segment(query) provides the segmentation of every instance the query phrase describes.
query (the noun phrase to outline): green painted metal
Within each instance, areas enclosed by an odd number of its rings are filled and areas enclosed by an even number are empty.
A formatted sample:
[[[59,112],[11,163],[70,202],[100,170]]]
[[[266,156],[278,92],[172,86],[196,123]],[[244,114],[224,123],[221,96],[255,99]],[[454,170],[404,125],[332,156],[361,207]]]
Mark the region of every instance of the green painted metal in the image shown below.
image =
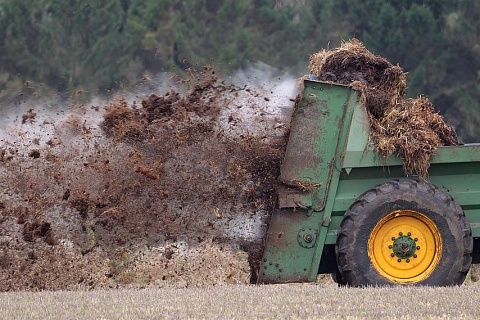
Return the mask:
[[[391,248],[392,250],[392,254],[400,259],[408,259],[415,255],[415,253],[417,249],[416,240],[415,240],[408,235],[402,235],[397,238],[393,240],[393,243]]]
[[[315,281],[325,245],[336,244],[337,230],[343,218],[344,213],[360,194],[383,182],[405,177],[401,161],[393,156],[386,159],[381,159],[370,144],[368,138],[369,126],[366,111],[358,102],[358,94],[352,88],[336,84],[313,81],[305,81],[303,97],[294,114],[291,131],[285,157],[281,169],[281,179],[285,186],[279,192],[279,208],[273,213],[267,234],[263,257],[258,275],[259,283],[278,283]],[[463,209],[470,223],[473,237],[480,237],[480,143],[459,146],[439,147],[432,159],[427,180],[438,187],[447,190]]]
[[[269,225],[263,257],[260,267],[258,281],[262,283],[272,283],[313,281],[317,278],[318,267],[324,246],[340,172],[336,165],[342,162],[353,112],[357,105],[358,94],[349,87],[310,81],[305,81],[303,98],[295,111],[285,157],[281,169],[281,179],[286,187],[279,192],[280,209],[274,212]]]
[[[310,81],[304,81],[304,87],[303,98],[295,111],[292,121],[290,136],[281,170],[281,179],[284,184],[291,187],[280,192],[280,207],[294,207],[309,208],[316,211],[322,211],[325,206],[334,164],[337,156],[337,148],[340,143],[344,147],[344,139],[348,136],[345,131],[349,129],[349,125],[345,126],[345,121],[351,117],[356,104],[357,94],[348,87]],[[353,92],[354,99],[351,98]]]

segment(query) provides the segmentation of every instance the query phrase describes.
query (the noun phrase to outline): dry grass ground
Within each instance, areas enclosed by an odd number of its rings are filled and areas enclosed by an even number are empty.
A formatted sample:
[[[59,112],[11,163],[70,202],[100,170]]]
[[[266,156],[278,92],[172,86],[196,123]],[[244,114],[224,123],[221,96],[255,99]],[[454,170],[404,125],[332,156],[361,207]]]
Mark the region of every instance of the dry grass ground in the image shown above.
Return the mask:
[[[256,286],[212,286],[197,288],[168,288],[160,289],[128,290],[52,292],[13,292],[0,294],[0,314],[11,319],[374,319],[478,319],[478,306],[480,302],[480,286],[476,284],[445,288],[415,287],[381,288],[339,288],[330,282],[322,284],[303,284]]]

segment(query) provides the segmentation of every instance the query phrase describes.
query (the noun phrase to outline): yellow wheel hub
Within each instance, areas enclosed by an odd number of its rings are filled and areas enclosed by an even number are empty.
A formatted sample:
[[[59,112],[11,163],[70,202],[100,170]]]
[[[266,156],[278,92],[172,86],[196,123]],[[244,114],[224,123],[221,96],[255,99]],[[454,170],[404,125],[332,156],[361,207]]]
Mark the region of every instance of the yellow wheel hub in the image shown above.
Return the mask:
[[[419,282],[427,278],[437,266],[442,254],[442,242],[441,235],[437,227],[433,221],[423,214],[412,210],[399,210],[390,213],[385,217],[379,221],[372,231],[368,240],[368,255],[375,269],[384,277],[393,282],[405,284]]]

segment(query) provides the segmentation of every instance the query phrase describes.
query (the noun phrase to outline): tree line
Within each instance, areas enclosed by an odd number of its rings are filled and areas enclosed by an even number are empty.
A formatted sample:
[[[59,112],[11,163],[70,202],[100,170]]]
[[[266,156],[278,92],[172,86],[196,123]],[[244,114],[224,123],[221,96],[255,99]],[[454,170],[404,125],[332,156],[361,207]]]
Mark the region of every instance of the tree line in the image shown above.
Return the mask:
[[[217,1],[193,0],[0,0],[0,90],[4,91],[21,87],[26,80],[41,83],[47,88],[66,94],[82,89],[92,92],[111,90],[136,83],[145,73],[154,74],[164,71],[181,73],[185,68],[212,65],[222,73],[229,73],[259,61],[299,76],[307,72],[309,56],[321,49],[336,47],[341,41],[355,37],[362,41],[368,49],[403,67],[408,73],[408,92],[410,96],[427,95],[465,141],[475,141],[480,131],[480,90],[478,82],[480,69],[480,2],[473,0],[225,0]]]

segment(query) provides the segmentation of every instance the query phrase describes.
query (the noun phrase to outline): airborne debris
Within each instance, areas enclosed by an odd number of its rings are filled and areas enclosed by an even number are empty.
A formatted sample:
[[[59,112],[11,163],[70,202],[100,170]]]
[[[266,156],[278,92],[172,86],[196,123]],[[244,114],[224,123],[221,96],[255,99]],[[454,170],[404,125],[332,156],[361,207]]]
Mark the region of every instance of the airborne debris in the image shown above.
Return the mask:
[[[164,94],[149,92],[140,104],[123,97],[115,99],[103,108],[73,105],[61,110],[42,109],[39,104],[24,113],[21,123],[32,122],[27,128],[16,122],[16,114],[6,120],[1,132],[0,159],[4,192],[0,200],[3,207],[0,211],[0,239],[3,249],[0,273],[0,291],[21,290],[91,289],[108,287],[181,286],[248,282],[250,275],[249,263],[256,264],[270,209],[276,201],[275,190],[289,119],[282,107],[291,108],[290,97],[284,96],[285,105],[280,105],[278,97],[251,87],[232,85],[219,80],[210,67],[199,73],[191,71],[181,87],[171,88]]]
[[[22,124],[25,124],[26,122],[33,123],[37,114],[35,113],[33,109],[30,109],[22,115]]]

